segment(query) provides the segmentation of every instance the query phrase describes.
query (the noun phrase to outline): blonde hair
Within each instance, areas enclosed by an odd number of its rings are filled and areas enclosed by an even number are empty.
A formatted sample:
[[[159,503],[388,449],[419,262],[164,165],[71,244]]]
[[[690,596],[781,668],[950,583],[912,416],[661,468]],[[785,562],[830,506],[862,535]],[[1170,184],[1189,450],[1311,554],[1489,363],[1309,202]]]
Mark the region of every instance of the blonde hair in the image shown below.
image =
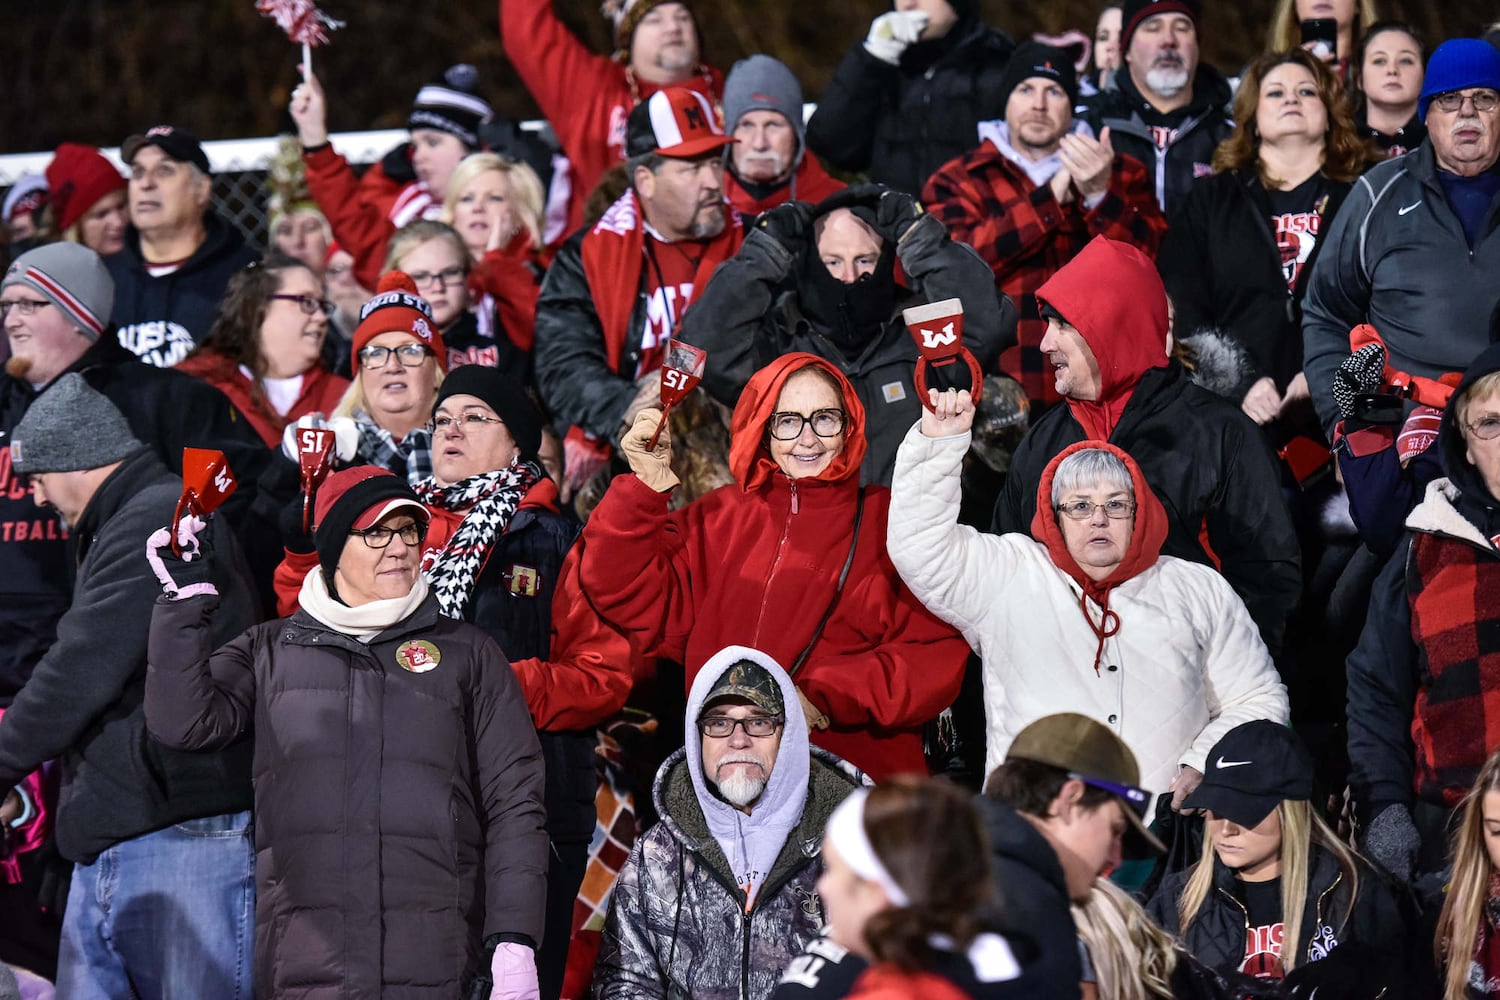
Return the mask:
[[[1483,825],[1483,798],[1490,791],[1500,791],[1500,751],[1489,757],[1461,805],[1461,820],[1452,837],[1453,868],[1440,914],[1434,944],[1434,952],[1439,969],[1445,966],[1442,1000],[1463,1000],[1467,995],[1467,978],[1485,910],[1493,868],[1485,841]]]
[[[1313,844],[1318,845],[1332,854],[1351,890],[1339,929],[1351,916],[1360,889],[1356,855],[1336,834],[1306,800],[1284,800],[1275,807],[1281,823],[1281,842],[1279,848],[1283,941],[1279,962],[1284,972],[1291,971],[1298,964],[1301,934],[1309,882]],[[1212,889],[1215,857],[1211,824],[1206,824],[1203,856],[1192,870],[1179,903],[1179,926],[1184,939]]]
[[[1467,420],[1469,407],[1474,403],[1500,393],[1500,370],[1480,377],[1467,387],[1463,393],[1454,400],[1452,404],[1455,408],[1454,418],[1461,432],[1467,437],[1468,433]]]
[[[357,359],[350,384],[336,406],[331,416],[353,418],[359,411],[369,415],[369,409],[361,388],[360,367]],[[435,370],[433,397],[434,401],[444,379],[445,375],[440,361]],[[420,342],[414,337],[413,342]]]
[[[1279,0],[1271,21],[1266,52],[1282,52],[1299,47],[1301,43],[1300,20],[1296,12],[1296,0]],[[1367,28],[1378,20],[1374,0],[1356,0],[1354,18],[1351,28],[1351,38],[1355,40],[1361,38]]]
[[[440,221],[452,225],[461,190],[475,178],[488,171],[497,172],[505,178],[509,189],[508,202],[536,248],[543,246],[543,218],[545,210],[545,194],[540,180],[535,171],[527,164],[509,159],[493,153],[481,152],[466,157],[455,169],[448,184]]]
[[[445,222],[424,219],[409,223],[394,233],[388,240],[386,256],[382,272],[387,272],[396,269],[405,256],[418,247],[432,240],[446,241],[454,248],[466,274],[472,263],[468,249],[455,229]]]
[[[1096,879],[1087,904],[1073,904],[1072,912],[1078,935],[1088,950],[1095,974],[1098,1000],[1170,1000],[1173,996],[1170,979],[1178,960],[1175,941],[1154,923],[1138,903],[1122,890],[1106,879]]]

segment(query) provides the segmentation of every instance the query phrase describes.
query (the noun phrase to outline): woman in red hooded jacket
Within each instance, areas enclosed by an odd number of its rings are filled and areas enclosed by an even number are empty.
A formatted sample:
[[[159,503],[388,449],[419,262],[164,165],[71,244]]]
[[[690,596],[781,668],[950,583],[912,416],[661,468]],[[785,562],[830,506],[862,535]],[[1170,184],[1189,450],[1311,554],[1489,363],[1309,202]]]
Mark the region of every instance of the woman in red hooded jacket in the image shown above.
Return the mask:
[[[672,513],[667,508],[672,487],[669,435],[652,451],[645,446],[659,419],[658,410],[644,411],[621,443],[635,475],[616,478],[583,530],[580,583],[598,613],[639,640],[649,654],[683,663],[689,687],[703,661],[727,644],[750,645],[786,664],[805,702],[814,743],[852,762],[878,780],[901,772],[926,772],[919,728],[954,701],[968,651],[963,639],[925,610],[901,582],[884,549],[890,491],[859,485],[859,468],[865,452],[865,413],[853,387],[835,366],[812,354],[792,352],[753,375],[733,412],[730,465],[736,481]]]

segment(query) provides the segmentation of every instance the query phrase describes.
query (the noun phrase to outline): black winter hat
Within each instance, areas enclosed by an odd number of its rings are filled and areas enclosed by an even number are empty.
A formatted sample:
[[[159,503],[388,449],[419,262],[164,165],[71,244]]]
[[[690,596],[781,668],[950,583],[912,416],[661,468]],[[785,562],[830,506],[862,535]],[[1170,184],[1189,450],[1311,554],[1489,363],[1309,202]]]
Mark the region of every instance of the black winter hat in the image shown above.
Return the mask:
[[[483,401],[501,418],[520,449],[522,459],[534,459],[540,447],[544,420],[522,385],[513,378],[490,366],[470,364],[455,368],[448,374],[439,390],[434,406],[434,412],[447,398],[457,395],[471,395]]]
[[[1008,60],[1000,85],[1000,91],[1007,101],[1016,87],[1025,80],[1036,76],[1053,80],[1065,91],[1071,106],[1078,103],[1078,87],[1076,70],[1072,57],[1065,50],[1034,41],[1026,41],[1018,46]]]

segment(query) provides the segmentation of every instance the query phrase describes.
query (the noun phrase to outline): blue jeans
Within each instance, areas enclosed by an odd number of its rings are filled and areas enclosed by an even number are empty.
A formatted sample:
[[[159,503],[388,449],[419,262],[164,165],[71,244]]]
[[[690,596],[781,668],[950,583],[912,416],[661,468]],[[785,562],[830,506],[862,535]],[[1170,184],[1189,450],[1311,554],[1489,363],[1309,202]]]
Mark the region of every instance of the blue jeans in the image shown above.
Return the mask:
[[[248,811],[196,819],[118,843],[102,853],[91,865],[75,865],[63,922],[57,991],[69,1000],[175,1000],[182,997],[251,1000],[254,926],[254,859]]]

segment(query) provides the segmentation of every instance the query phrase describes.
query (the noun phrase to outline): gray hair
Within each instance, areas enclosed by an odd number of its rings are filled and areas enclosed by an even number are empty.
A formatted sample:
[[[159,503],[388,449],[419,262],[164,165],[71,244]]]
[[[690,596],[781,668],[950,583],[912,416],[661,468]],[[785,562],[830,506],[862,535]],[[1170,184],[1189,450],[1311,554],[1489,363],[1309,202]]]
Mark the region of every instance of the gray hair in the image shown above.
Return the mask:
[[[1063,496],[1071,492],[1101,483],[1112,491],[1119,490],[1134,495],[1134,485],[1128,468],[1120,458],[1111,452],[1101,448],[1081,449],[1070,455],[1059,464],[1053,476],[1051,492],[1051,506],[1056,509]]]
[[[625,161],[626,175],[628,181],[633,187],[635,174],[641,168],[645,168],[653,174],[657,174],[668,158],[653,150],[629,158]]]

